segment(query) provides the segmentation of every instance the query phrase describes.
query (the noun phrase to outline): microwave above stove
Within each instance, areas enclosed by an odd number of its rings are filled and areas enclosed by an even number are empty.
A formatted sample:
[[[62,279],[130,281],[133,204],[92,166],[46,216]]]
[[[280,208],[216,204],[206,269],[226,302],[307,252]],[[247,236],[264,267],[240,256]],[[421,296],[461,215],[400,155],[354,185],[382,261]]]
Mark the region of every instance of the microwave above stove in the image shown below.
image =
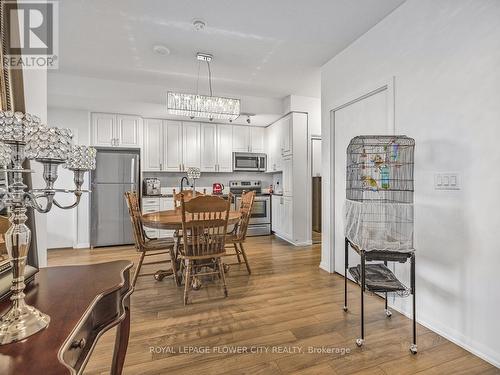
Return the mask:
[[[244,171],[265,172],[267,164],[267,158],[266,154],[256,153],[233,153],[233,171]]]

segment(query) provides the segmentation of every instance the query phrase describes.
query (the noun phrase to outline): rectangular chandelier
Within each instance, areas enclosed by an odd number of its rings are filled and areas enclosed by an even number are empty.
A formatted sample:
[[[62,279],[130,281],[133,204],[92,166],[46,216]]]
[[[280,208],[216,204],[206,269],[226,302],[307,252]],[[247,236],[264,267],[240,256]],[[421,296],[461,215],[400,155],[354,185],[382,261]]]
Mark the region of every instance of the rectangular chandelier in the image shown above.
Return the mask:
[[[167,109],[169,114],[214,119],[235,120],[240,114],[240,100],[238,99],[229,98],[214,96],[207,96],[203,95],[168,92],[167,97]]]

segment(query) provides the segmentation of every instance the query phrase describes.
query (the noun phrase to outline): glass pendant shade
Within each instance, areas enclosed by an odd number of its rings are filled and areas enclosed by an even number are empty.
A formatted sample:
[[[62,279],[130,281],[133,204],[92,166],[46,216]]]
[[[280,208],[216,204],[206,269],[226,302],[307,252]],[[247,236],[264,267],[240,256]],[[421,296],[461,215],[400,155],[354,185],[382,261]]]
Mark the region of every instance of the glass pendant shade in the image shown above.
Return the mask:
[[[167,97],[167,108],[169,114],[193,117],[199,117],[213,119],[218,119],[235,120],[240,114],[240,100],[238,99],[229,98],[214,96],[206,96],[202,95],[168,92]]]
[[[76,145],[72,147],[72,148],[68,158],[64,167],[70,170],[86,170],[84,171],[94,170],[96,167],[96,149],[92,147],[82,146]]]
[[[40,126],[30,135],[25,149],[26,155],[29,159],[58,161],[63,162],[68,158],[73,145],[72,138],[73,136],[71,130],[63,128]]]
[[[29,113],[25,113],[9,111],[0,111],[0,141],[7,143],[27,143],[31,133],[41,126],[40,119],[36,116],[30,115]]]

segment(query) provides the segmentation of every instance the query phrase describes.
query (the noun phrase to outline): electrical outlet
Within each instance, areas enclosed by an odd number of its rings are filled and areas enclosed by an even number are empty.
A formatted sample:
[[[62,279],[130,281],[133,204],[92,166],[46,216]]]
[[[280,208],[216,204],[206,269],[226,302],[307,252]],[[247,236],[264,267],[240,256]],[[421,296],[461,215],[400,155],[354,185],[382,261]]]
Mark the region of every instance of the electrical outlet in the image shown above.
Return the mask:
[[[460,185],[459,173],[454,173],[449,172],[447,173],[436,173],[435,175],[434,182],[435,190],[460,190],[461,186]]]

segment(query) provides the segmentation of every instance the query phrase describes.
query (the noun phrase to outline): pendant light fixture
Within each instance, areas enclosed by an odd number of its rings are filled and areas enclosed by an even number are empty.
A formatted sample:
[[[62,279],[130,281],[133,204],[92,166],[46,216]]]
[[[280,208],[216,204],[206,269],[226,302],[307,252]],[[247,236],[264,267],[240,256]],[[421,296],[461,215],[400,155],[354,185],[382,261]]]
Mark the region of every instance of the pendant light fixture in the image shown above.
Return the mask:
[[[240,114],[240,99],[213,96],[212,87],[211,69],[210,64],[213,58],[211,54],[197,53],[198,67],[198,73],[196,94],[190,94],[175,92],[167,92],[167,109],[169,114],[187,116],[194,118],[195,117],[207,118],[211,120],[216,119],[235,120]],[[198,90],[200,74],[200,66],[204,61],[207,65],[208,73],[208,79],[210,95],[199,95]]]

